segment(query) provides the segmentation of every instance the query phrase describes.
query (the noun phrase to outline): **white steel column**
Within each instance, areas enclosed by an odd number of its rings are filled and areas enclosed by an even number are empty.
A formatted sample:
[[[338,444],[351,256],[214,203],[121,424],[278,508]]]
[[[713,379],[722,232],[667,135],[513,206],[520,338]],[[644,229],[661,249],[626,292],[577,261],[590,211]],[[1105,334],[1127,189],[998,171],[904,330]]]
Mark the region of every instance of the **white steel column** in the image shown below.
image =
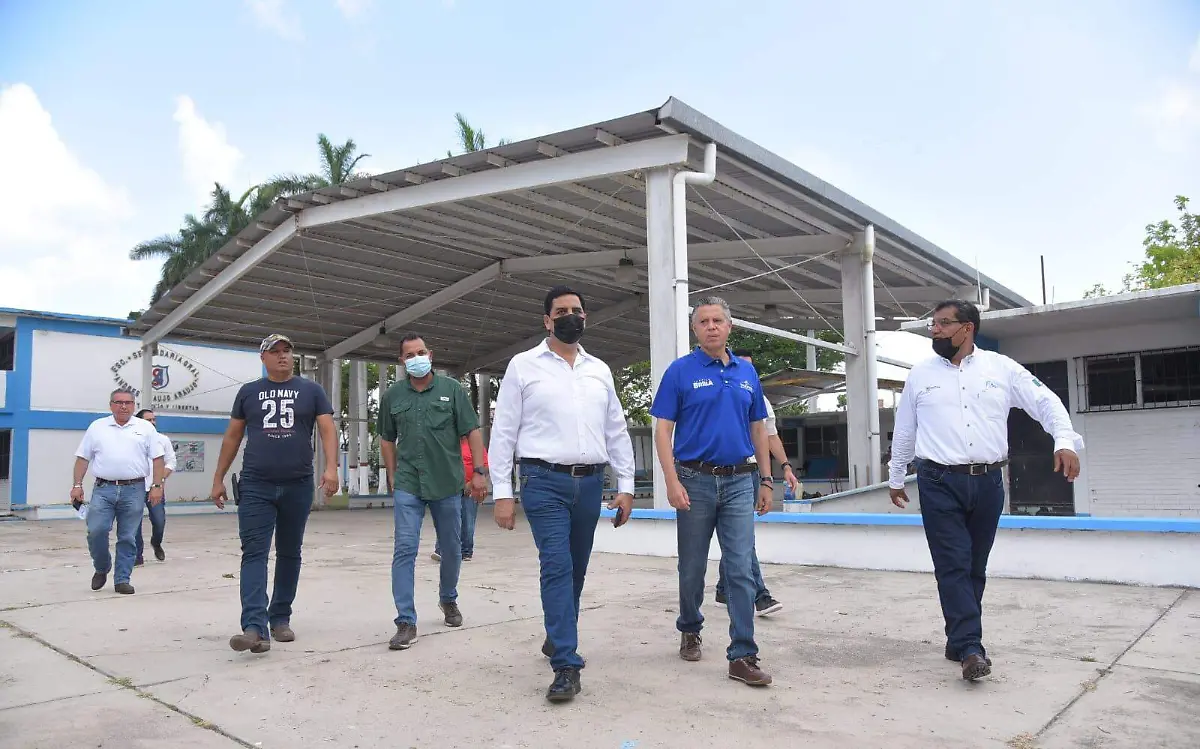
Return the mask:
[[[877,369],[875,359],[875,333],[872,254],[874,247],[874,230],[869,226],[867,232],[856,235],[854,242],[841,257],[844,332],[845,342],[859,351],[859,355],[846,355],[846,381],[848,441],[847,451],[850,487],[857,488],[879,482],[881,460],[877,392]]]
[[[865,321],[863,301],[863,280],[861,254],[858,247],[853,245],[841,255],[841,268],[843,319],[845,342],[859,350],[859,355],[845,355],[847,414],[847,447],[849,488],[858,488],[869,484],[870,444],[868,410],[874,406],[873,389],[868,376],[866,360],[870,356],[862,348],[865,337]]]
[[[810,344],[806,346],[806,369],[809,371],[817,371],[817,352],[816,347]],[[814,396],[806,400],[806,405],[808,412],[815,412],[817,404],[817,397]],[[808,338],[816,338],[816,331],[811,329],[807,331]]]
[[[318,430],[314,428],[313,440],[314,452],[313,457],[315,478],[313,488],[312,507],[323,507],[325,503],[324,496],[321,486],[321,478],[326,468],[322,444]],[[318,359],[314,370],[306,375],[304,371],[302,358],[302,376],[314,381],[323,388],[327,388],[329,369],[324,363],[324,359]]]
[[[359,495],[369,494],[369,466],[370,440],[367,421],[369,411],[368,406],[369,391],[367,385],[367,371],[366,362],[359,360],[352,362],[354,382],[358,396],[353,399],[357,450],[357,463],[355,473],[355,484]]]
[[[153,408],[153,358],[158,349],[156,344],[152,343],[141,348],[141,389],[139,393],[141,408]]]
[[[338,444],[337,452],[338,464],[335,469],[339,478],[339,492],[347,483],[347,479],[342,470],[342,441],[344,422],[342,415],[342,360],[334,359],[326,362],[324,367],[325,371],[322,384],[325,387],[333,409],[333,417],[335,425],[335,433]]]
[[[681,345],[686,352],[688,337],[687,321],[678,319],[674,281],[676,272],[674,254],[673,180],[676,170],[672,168],[660,168],[646,172],[646,200],[647,248],[651,376],[651,391],[656,392],[668,365],[679,356]],[[655,508],[669,508],[664,476],[654,448],[653,465],[654,484],[653,499]]]
[[[490,441],[491,415],[491,400],[492,378],[489,374],[476,374],[477,390],[479,394],[478,415],[483,443],[486,447]]]
[[[359,383],[357,372],[360,362],[355,360],[350,360],[348,370],[348,401],[346,407],[347,473],[348,494],[353,495],[358,495],[359,435],[358,425],[356,420],[358,415],[357,404],[361,402],[362,396],[358,389]]]
[[[390,384],[390,365],[378,363],[377,408],[383,404],[384,395]],[[377,493],[382,494],[387,494],[386,470],[383,464],[381,449],[377,480]],[[377,440],[379,436],[377,433]]]

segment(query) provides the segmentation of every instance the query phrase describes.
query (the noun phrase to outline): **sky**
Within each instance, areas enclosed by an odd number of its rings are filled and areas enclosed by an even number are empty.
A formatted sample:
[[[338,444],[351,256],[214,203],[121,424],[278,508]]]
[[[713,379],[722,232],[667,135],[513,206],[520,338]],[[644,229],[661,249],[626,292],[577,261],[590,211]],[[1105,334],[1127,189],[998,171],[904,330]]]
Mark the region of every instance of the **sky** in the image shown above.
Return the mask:
[[[0,306],[119,317],[144,306],[158,275],[157,263],[127,260],[137,242],[176,231],[184,214],[200,210],[214,180],[240,190],[277,173],[316,169],[316,133],[358,142],[368,171],[385,172],[438,158],[455,145],[453,114],[460,111],[492,138],[523,139],[653,108],[672,96],[854,196],[1034,302],[1041,302],[1039,257],[1044,256],[1049,300],[1076,300],[1096,282],[1113,288],[1141,252],[1145,224],[1174,216],[1173,196],[1190,195],[1200,205],[1200,4],[1192,0],[1055,0],[770,1],[742,4],[709,0],[577,3],[471,0],[228,0],[185,4],[135,0],[119,3],[0,1]],[[907,335],[884,336],[884,352],[904,359],[928,344]]]

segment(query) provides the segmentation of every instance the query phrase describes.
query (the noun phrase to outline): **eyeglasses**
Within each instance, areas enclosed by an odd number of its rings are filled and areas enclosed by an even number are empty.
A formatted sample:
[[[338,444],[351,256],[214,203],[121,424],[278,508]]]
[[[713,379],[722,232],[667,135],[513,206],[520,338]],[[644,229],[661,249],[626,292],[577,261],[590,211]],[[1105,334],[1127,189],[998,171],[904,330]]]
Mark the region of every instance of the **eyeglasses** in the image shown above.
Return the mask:
[[[943,319],[930,319],[926,324],[927,329],[933,330],[936,327],[945,328],[954,325],[959,325],[966,324],[962,321],[955,319],[941,318]]]
[[[115,401],[115,400],[110,402],[115,405],[127,407],[131,407],[135,405],[135,401]]]

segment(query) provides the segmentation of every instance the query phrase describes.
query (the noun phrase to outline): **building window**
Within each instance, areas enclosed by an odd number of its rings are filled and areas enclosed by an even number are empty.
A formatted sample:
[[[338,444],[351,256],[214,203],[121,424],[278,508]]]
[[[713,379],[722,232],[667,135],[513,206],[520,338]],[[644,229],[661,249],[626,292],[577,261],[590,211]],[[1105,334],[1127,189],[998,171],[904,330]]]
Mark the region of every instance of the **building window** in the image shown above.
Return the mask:
[[[0,371],[10,371],[14,369],[15,349],[15,336],[13,330],[0,328]]]
[[[1079,410],[1086,412],[1146,409],[1200,405],[1200,346],[1174,349],[1092,357],[1080,359],[1081,369],[1078,379],[1080,389]]]
[[[11,435],[11,430],[0,430],[0,480],[10,480]]]

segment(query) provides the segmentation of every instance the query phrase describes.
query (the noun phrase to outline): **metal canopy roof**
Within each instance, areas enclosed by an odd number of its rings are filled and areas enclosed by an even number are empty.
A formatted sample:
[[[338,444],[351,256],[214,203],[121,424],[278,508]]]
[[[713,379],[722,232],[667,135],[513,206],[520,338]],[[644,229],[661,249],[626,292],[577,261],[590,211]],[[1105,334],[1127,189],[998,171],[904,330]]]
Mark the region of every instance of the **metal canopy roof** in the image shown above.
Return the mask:
[[[648,358],[645,179],[641,170],[619,168],[618,154],[667,146],[687,138],[687,168],[700,169],[705,143],[717,144],[717,179],[708,186],[690,185],[687,200],[690,281],[693,296],[717,285],[739,318],[762,320],[766,310],[785,319],[770,324],[795,330],[841,328],[840,247],[870,223],[876,227],[876,298],[880,329],[899,329],[898,317],[920,317],[934,303],[977,283],[973,268],[828,184],[732,132],[673,98],[662,107],[601,123],[366,178],[278,202],[131,325],[130,332],[154,340],[169,327],[171,339],[248,346],[271,332],[287,332],[302,353],[393,362],[400,336],[409,329],[421,332],[440,366],[455,371],[503,372],[509,357],[541,338],[542,297],[549,286],[566,282],[585,294],[590,317],[584,346],[616,367]],[[470,198],[459,186],[481,182],[488,171],[515,184],[542,164],[591,151],[618,164],[606,176],[531,185]],[[1028,301],[981,275],[993,308],[1024,306]],[[436,183],[445,201],[413,200],[416,207],[394,209],[415,188]],[[618,281],[617,265],[623,254],[635,261],[636,279]],[[220,274],[231,266],[241,273],[232,284],[218,283]],[[388,338],[372,329],[388,319]],[[783,275],[765,274],[769,263]]]
[[[761,377],[761,384],[764,393],[773,404],[789,402],[823,394],[838,392],[845,389],[846,377],[843,373],[815,371],[793,368],[786,368],[780,371]],[[881,377],[877,379],[879,389],[899,392],[904,388],[904,381]]]
[[[1052,304],[985,312],[981,314],[981,331],[983,335],[1000,340],[1053,333],[1103,330],[1123,326],[1200,318],[1200,283],[1197,283]],[[929,332],[921,321],[903,324],[903,329],[928,336]]]

